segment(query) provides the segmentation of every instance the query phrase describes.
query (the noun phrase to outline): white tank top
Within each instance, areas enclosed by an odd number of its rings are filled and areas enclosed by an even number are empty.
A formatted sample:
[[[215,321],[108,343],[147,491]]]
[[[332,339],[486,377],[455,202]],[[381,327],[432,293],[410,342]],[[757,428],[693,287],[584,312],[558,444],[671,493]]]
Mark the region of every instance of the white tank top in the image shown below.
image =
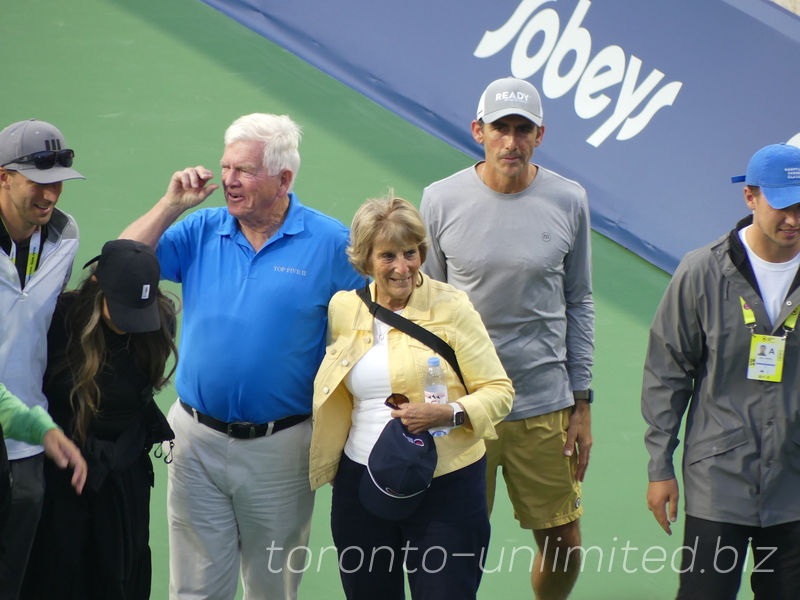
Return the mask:
[[[391,409],[383,404],[392,392],[390,378],[387,334],[391,327],[375,318],[373,327],[374,345],[352,368],[345,379],[345,384],[353,397],[354,405],[351,416],[352,425],[344,449],[345,454],[356,463],[366,465],[371,451],[386,424],[391,418]]]

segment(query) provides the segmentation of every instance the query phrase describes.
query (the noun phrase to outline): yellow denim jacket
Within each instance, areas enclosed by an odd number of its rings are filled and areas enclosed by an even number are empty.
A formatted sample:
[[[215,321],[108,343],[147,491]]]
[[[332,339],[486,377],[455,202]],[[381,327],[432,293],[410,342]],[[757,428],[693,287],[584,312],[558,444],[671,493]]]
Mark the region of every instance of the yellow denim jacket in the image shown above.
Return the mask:
[[[514,391],[479,315],[464,292],[424,276],[422,285],[414,290],[402,316],[419,324],[445,340],[455,351],[465,382],[472,393],[467,395],[457,376],[448,363],[441,360],[448,384],[449,401],[458,400],[463,406],[470,424],[452,430],[448,435],[436,438],[438,462],[434,477],[460,469],[479,460],[485,451],[484,439],[496,439],[495,426],[510,412]],[[310,482],[313,490],[334,479],[351,424],[353,399],[344,382],[346,375],[373,345],[373,317],[355,291],[338,292],[329,304],[328,347],[314,383],[313,416],[314,427],[310,452]],[[398,330],[390,329],[388,333],[390,379],[393,392],[405,394],[412,402],[424,402],[424,382],[428,358],[436,354],[428,346]],[[374,298],[375,286],[372,282],[371,289]]]

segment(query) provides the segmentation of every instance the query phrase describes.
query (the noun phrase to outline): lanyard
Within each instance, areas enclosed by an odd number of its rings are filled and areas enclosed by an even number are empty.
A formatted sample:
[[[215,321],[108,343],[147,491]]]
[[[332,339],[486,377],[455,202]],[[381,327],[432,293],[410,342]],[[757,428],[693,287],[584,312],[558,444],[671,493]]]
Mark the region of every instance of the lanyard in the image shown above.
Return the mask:
[[[753,311],[742,297],[740,297],[740,301],[745,325],[751,330],[751,333],[754,332],[756,325],[756,319]],[[795,329],[798,318],[800,307],[794,309],[786,319],[783,325],[784,333],[784,337]]]
[[[40,226],[36,226],[35,230],[30,239],[29,246],[28,255],[25,273],[25,285],[27,285],[38,265],[41,246],[41,241],[42,235]],[[16,265],[17,253],[17,245],[11,237],[11,248],[9,257],[13,264]],[[8,232],[8,228],[4,221],[1,222]]]

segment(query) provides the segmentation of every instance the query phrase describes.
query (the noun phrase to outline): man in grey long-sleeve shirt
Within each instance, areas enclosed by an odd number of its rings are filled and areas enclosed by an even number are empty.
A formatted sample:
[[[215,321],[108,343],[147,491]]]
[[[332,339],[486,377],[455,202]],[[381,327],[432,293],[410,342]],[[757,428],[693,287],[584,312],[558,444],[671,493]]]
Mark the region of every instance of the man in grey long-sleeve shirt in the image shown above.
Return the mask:
[[[489,504],[492,508],[497,467],[502,467],[516,517],[523,528],[532,529],[539,549],[532,574],[533,591],[540,600],[568,598],[580,568],[580,551],[567,552],[581,543],[578,517],[582,514],[580,482],[584,479],[592,441],[589,412],[594,320],[591,279],[590,223],[586,193],[580,185],[529,161],[544,135],[540,97],[534,87],[526,81],[508,78],[492,82],[483,94],[472,129],[474,139],[484,146],[486,160],[427,187],[420,208],[432,245],[422,269],[429,275],[467,292],[489,331],[516,393],[512,412],[497,429],[499,440],[487,442]]]
[[[683,473],[686,518],[678,600],[735,600],[750,545],[753,553],[751,584],[757,600],[795,600],[800,597],[800,392],[800,335],[796,332],[800,285],[800,148],[779,144],[765,147],[752,157],[746,175],[733,181],[745,181],[744,198],[753,213],[722,238],[685,256],[670,282],[652,324],[643,382],[642,411],[649,426],[645,439],[650,458],[647,504],[666,533],[677,519],[678,486],[672,456],[677,446],[683,415],[687,411]]]

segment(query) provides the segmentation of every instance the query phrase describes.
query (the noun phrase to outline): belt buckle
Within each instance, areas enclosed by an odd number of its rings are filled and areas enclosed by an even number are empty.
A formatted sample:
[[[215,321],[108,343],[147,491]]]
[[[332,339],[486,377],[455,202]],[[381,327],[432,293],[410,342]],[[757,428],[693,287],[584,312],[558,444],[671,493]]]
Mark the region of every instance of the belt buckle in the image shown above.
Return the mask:
[[[251,439],[255,438],[256,428],[256,424],[248,422],[235,422],[227,424],[227,436],[239,439]]]

